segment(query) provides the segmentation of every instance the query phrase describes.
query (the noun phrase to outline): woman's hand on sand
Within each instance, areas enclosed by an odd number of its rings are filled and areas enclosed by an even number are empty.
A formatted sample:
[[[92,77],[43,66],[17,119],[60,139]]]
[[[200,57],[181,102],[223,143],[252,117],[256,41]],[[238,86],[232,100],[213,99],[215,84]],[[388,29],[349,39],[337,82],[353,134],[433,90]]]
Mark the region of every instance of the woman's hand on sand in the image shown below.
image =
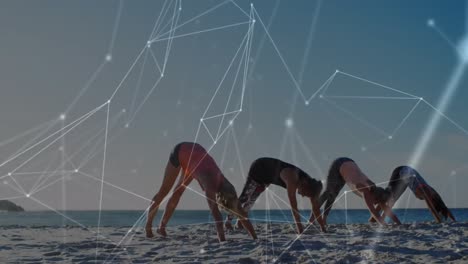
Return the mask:
[[[308,224],[312,225],[312,223],[313,225],[316,221],[315,217],[310,217],[309,221],[308,219]]]
[[[157,233],[163,236],[164,237],[168,236],[167,235],[165,227],[160,227],[157,229]]]
[[[320,227],[322,232],[325,233],[327,233],[327,231],[326,227],[322,225],[321,227]]]
[[[228,230],[232,231],[233,229],[233,227],[230,221],[226,221],[225,223],[225,227],[227,231]]]

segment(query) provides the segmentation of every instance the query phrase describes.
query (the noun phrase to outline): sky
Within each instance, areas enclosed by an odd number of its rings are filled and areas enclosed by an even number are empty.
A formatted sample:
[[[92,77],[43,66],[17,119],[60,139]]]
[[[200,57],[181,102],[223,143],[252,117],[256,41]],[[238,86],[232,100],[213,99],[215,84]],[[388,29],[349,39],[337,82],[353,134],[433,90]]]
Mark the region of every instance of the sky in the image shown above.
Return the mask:
[[[194,1],[83,1],[67,2],[52,0],[38,2],[10,0],[0,3],[0,59],[0,120],[4,125],[0,134],[0,151],[1,199],[9,199],[29,210],[146,209],[161,183],[164,169],[173,146],[182,141],[196,141],[208,148],[228,180],[241,192],[250,163],[262,156],[276,157],[295,164],[317,179],[325,180],[328,167],[335,158],[345,156],[353,158],[371,180],[385,186],[394,168],[410,161],[427,124],[435,113],[443,115],[416,169],[441,195],[449,207],[468,207],[468,199],[463,188],[468,185],[466,154],[468,148],[467,91],[463,71],[455,95],[443,111],[438,110],[437,103],[460,60],[461,45],[467,26],[465,1],[251,1],[212,1],[208,0]],[[256,202],[254,209],[288,208],[285,190],[274,186]],[[208,209],[200,187],[194,181],[180,201],[178,209]],[[364,208],[364,202],[351,193],[336,203],[336,208]],[[425,207],[408,190],[397,206],[402,208]],[[300,199],[300,208],[310,208],[306,200]]]

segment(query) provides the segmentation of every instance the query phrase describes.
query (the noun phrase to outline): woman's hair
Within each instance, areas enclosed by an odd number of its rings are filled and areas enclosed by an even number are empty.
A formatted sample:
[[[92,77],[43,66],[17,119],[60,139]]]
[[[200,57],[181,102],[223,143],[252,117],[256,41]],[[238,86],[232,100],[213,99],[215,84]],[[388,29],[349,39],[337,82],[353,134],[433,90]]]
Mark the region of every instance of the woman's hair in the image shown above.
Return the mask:
[[[323,186],[322,182],[315,179],[304,173],[305,175],[305,177],[303,177],[303,181],[305,182],[308,187],[310,191],[313,195],[314,197],[318,197],[320,195],[323,188]]]
[[[226,181],[225,181],[222,189],[220,192],[216,193],[216,203],[218,204],[218,208],[225,211],[230,214],[239,214],[239,202],[236,191],[232,184]]]
[[[431,197],[436,211],[444,217],[444,219],[447,219],[448,217],[448,209],[447,207],[440,196],[436,191],[432,189],[433,191]]]

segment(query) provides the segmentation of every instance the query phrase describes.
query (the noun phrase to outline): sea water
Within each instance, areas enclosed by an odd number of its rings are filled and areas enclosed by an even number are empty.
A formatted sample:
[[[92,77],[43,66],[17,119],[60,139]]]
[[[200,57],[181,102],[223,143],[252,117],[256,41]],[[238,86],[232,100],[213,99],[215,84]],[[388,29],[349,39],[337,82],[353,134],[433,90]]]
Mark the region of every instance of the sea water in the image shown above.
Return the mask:
[[[65,225],[70,226],[94,227],[98,225],[100,215],[100,219],[101,226],[116,227],[139,226],[144,226],[146,219],[146,213],[143,211],[131,210],[103,210],[99,215],[99,211],[39,211],[17,212],[6,212],[0,213],[0,226],[28,226],[26,227],[39,226],[56,227]],[[327,222],[330,224],[342,223],[341,224],[367,223],[370,215],[368,210],[364,209],[335,209],[330,212]],[[206,210],[176,210],[168,224],[169,226],[178,225],[209,223],[213,222],[210,211]],[[248,217],[254,222],[292,222],[293,220],[290,210],[251,210]],[[409,223],[431,221],[435,220],[428,209],[394,209],[395,214],[397,215],[402,223]],[[450,209],[457,220],[464,222],[468,221],[468,208],[461,209]],[[302,210],[301,214],[303,222],[307,222],[310,215],[310,210]],[[154,222],[156,227],[164,210],[160,210]]]

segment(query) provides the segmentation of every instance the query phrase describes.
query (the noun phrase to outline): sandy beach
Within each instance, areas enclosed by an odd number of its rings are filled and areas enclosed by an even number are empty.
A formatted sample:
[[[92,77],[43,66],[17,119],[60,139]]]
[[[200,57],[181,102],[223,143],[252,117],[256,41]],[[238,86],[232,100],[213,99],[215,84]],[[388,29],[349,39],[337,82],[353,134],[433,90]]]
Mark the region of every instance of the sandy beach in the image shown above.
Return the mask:
[[[128,232],[130,228],[118,228],[104,227],[99,230],[103,237],[99,239],[98,254],[96,259],[96,228],[89,229],[76,227],[62,228],[41,227],[27,228],[14,227],[1,227],[0,256],[0,263],[152,263],[254,263],[298,263],[452,263],[468,263],[468,222],[436,225],[429,223],[405,224],[398,227],[394,226],[382,228],[365,224],[339,225],[330,225],[328,234],[319,233],[313,226],[303,235],[292,243],[297,236],[293,234],[290,224],[256,224],[256,230],[260,237],[259,241],[253,241],[242,231],[230,231],[227,235],[228,242],[218,244],[213,225],[208,224],[168,227],[168,238],[156,237],[148,240],[140,228]]]

